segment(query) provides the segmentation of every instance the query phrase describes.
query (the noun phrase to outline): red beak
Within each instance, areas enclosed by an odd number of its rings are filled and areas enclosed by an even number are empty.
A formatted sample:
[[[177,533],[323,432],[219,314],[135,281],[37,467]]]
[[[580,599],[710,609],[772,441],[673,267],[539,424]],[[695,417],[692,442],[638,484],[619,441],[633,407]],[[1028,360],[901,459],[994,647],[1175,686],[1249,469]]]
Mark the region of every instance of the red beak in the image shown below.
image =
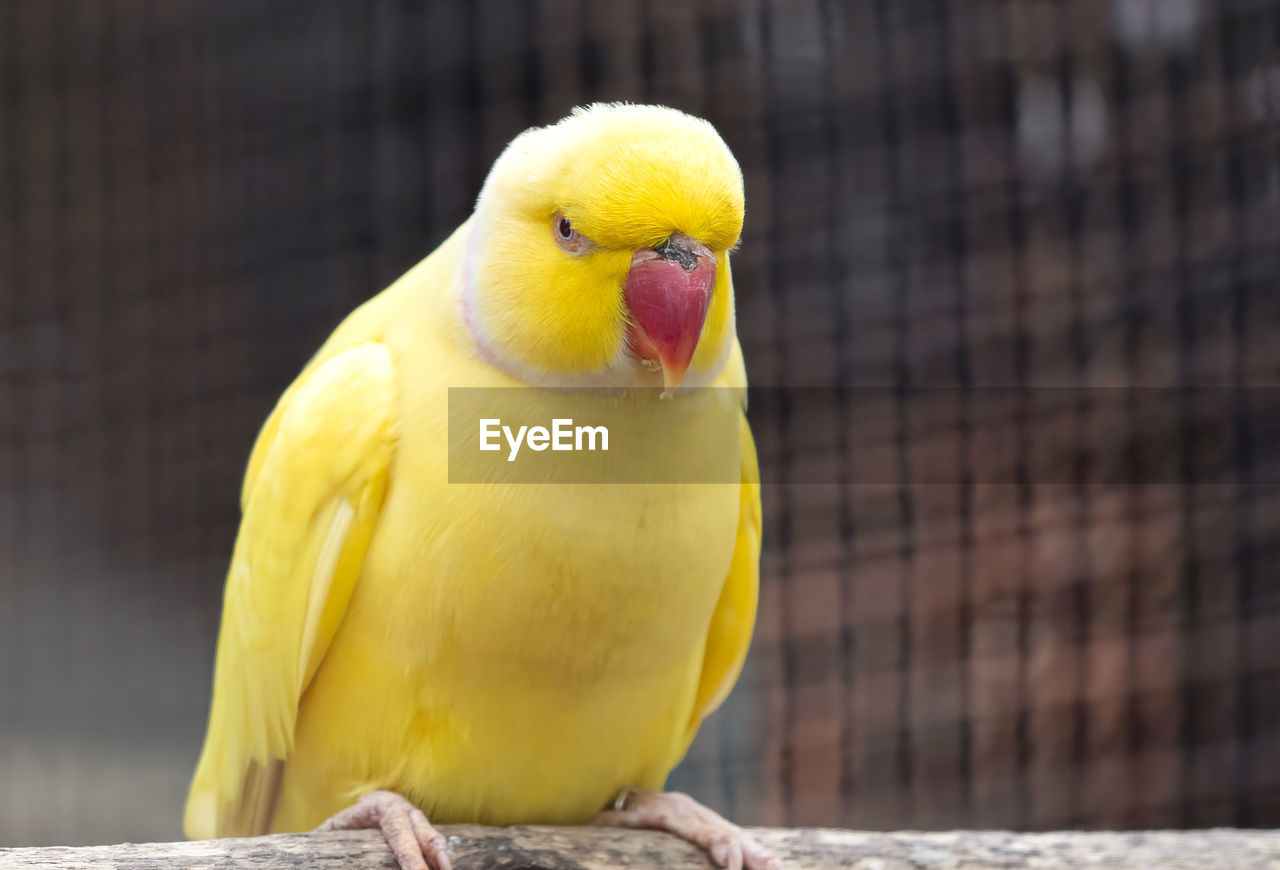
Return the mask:
[[[665,395],[674,390],[687,370],[698,343],[708,310],[716,273],[716,260],[705,246],[681,234],[676,234],[656,248],[638,250],[634,256],[625,284],[624,297],[630,316],[628,344],[633,353],[645,360],[660,364],[663,368]]]

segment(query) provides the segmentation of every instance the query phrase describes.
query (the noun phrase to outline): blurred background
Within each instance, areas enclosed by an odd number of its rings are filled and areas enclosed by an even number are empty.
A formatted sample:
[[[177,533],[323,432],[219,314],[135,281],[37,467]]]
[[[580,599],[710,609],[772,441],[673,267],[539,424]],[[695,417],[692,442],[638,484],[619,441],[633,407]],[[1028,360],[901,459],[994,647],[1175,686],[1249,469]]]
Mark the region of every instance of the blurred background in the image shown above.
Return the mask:
[[[745,173],[749,216],[733,270],[767,491],[759,634],[739,686],[671,781],[744,823],[884,828],[1280,826],[1280,477],[1259,473],[1267,446],[1250,416],[1280,380],[1280,0],[555,0],[406,3],[299,0],[8,0],[0,5],[0,845],[173,839],[204,726],[223,578],[238,520],[237,492],[253,436],[277,397],[342,316],[432,250],[468,213],[490,163],[515,133],[597,99],[662,102],[710,119],[736,153]],[[969,400],[986,388],[1015,388],[990,415]],[[843,390],[822,415],[799,388]]]

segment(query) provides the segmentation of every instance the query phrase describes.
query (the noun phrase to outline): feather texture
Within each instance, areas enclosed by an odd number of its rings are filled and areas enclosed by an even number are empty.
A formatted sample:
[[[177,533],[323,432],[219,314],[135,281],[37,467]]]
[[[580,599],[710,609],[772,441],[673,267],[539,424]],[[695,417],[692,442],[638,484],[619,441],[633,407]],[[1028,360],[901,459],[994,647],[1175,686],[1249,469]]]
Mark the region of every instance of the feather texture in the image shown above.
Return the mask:
[[[184,822],[189,837],[213,837],[231,832],[262,833],[270,826],[283,763],[292,751],[300,700],[328,647],[351,594],[385,489],[391,441],[392,367],[385,348],[373,342],[338,354],[306,373],[279,403],[255,447],[245,488],[245,514],[227,582],[208,736],[195,776]]]

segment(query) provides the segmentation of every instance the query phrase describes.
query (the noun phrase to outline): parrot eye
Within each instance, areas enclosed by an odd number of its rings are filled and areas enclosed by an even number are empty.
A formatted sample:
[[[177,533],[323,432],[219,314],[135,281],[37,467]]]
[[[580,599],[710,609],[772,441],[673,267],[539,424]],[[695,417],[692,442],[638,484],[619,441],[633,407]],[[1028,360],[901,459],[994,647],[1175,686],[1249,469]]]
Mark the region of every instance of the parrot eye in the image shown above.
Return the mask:
[[[576,254],[584,251],[590,242],[576,230],[572,226],[571,221],[558,212],[553,218],[553,235],[558,245],[567,252]]]

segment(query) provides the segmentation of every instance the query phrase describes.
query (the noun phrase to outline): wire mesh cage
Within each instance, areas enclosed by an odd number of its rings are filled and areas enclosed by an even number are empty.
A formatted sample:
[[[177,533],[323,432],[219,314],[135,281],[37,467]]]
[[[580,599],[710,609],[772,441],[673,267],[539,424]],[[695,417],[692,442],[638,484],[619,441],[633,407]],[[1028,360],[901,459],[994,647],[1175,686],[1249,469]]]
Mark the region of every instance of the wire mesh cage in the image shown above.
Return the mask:
[[[762,0],[401,3],[18,0],[0,5],[0,844],[178,837],[180,804],[202,732],[223,577],[238,519],[237,492],[254,434],[281,391],[343,316],[430,251],[469,214],[488,166],[514,134],[596,99],[666,103],[711,120],[741,161],[748,221],[734,264],[738,326],[753,386],[750,418],[760,446],[766,519],[759,628],[744,676],[724,709],[710,720],[671,782],[746,823],[902,828],[1280,825],[1280,482],[1269,454],[1280,350],[1280,9],[1276,0]]]

